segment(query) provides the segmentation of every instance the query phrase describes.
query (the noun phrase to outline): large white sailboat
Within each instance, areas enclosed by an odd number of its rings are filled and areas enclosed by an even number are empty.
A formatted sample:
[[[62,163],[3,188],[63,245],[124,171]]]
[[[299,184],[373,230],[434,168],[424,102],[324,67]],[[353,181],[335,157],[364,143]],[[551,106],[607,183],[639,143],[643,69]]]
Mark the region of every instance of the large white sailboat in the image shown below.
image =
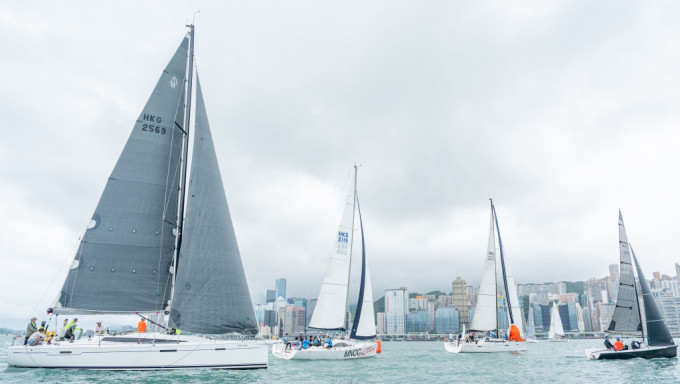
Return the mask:
[[[498,322],[498,313],[495,232],[497,231],[499,245],[503,287],[509,309],[507,313],[510,326],[508,330],[508,339],[493,337],[474,337],[444,342],[446,352],[462,353],[514,352],[526,350],[526,344],[522,336],[522,318],[513,278],[504,259],[503,247],[494,205],[491,200],[491,214],[488,247],[475,312],[470,327],[470,332],[490,333],[494,331],[494,335],[499,335]]]
[[[243,335],[236,340],[180,335],[175,332],[142,332],[96,335],[91,338],[32,346],[11,346],[8,351],[8,365],[17,367],[125,370],[200,368],[240,369],[266,368],[268,363],[268,346],[260,341],[246,339],[246,335],[255,335],[258,329],[227,203],[206,112],[200,82],[197,77],[196,120],[191,131],[193,139],[192,164],[188,173],[189,141],[193,68],[194,26],[189,24],[189,31],[164,70],[136,123],[108,181],[74,258],[67,277],[51,311],[57,324],[61,315],[122,315],[168,317],[168,329],[210,335],[219,335],[236,332]]]
[[[678,345],[676,345],[652,294],[649,284],[643,273],[637,258],[628,240],[620,210],[618,223],[619,231],[620,269],[619,289],[612,319],[607,329],[607,333],[623,334],[642,338],[635,348],[632,342],[630,348],[619,350],[604,348],[593,348],[585,350],[585,354],[588,359],[601,360],[605,359],[656,358],[676,358]],[[639,296],[635,276],[635,270],[637,274],[641,296]],[[640,309],[644,308],[644,322]]]
[[[355,213],[358,213],[360,226],[362,255],[361,262],[361,276],[357,306],[349,337],[332,340],[333,345],[330,349],[323,346],[305,348],[287,348],[285,344],[276,344],[272,346],[273,356],[288,360],[339,360],[372,357],[376,355],[378,344],[372,340],[376,335],[376,331],[370,275],[366,257],[363,225],[357,192],[357,168],[355,164],[352,190],[348,195],[335,243],[335,248],[331,256],[309,327],[315,329],[346,332],[349,328],[346,320],[349,286],[354,234]]]
[[[551,310],[551,314],[550,327],[549,332],[548,339],[553,342],[566,342],[565,334],[563,328],[563,326],[557,305],[554,301]]]

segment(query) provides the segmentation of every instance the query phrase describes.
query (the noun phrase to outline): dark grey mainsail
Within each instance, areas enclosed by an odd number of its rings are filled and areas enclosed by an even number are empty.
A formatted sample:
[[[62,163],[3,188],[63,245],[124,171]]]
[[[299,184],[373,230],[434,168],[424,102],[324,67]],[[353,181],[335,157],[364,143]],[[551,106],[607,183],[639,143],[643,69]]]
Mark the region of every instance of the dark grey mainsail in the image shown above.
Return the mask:
[[[663,317],[652,295],[651,290],[633,250],[631,246],[631,250],[637,271],[640,283],[645,313],[647,344],[650,346],[665,346],[674,344],[673,339],[666,325]]]
[[[55,306],[55,313],[94,311],[101,313],[153,312],[165,309],[170,296],[171,282],[169,270],[172,261],[175,238],[173,231],[177,224],[179,168],[183,136],[182,127],[184,115],[188,38],[184,38],[159,80],[137,121],[110,177],[83,238]]]
[[[620,210],[619,213],[619,237],[620,259],[620,278],[616,304],[612,319],[607,331],[634,334],[642,334],[642,327],[635,283],[634,272],[630,253],[628,239]]]
[[[222,334],[230,332],[257,333],[258,329],[223,185],[208,121],[200,84],[197,76],[197,94],[193,152],[187,199],[186,217],[184,222],[183,241],[180,251],[174,295],[170,313],[170,319],[174,326],[182,330],[211,334]]]

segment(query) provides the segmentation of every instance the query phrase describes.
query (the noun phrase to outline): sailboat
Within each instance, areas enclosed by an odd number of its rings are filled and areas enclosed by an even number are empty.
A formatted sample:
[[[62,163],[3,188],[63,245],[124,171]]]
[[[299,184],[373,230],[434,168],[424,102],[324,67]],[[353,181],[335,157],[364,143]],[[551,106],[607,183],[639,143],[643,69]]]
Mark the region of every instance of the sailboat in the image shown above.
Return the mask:
[[[510,326],[508,330],[508,339],[486,337],[467,340],[463,339],[444,343],[446,352],[459,353],[513,352],[526,350],[526,344],[522,336],[522,318],[513,277],[505,261],[501,237],[494,205],[490,198],[491,214],[488,245],[482,277],[475,311],[469,331],[475,332],[493,332],[498,336],[498,315],[496,259],[496,249],[495,245],[496,231],[498,237],[503,286],[507,300],[508,309],[507,314]]]
[[[189,30],[163,72],[139,117],[113,170],[73,260],[62,288],[50,310],[58,325],[60,315],[125,315],[168,319],[167,332],[137,332],[97,335],[90,338],[32,346],[11,346],[7,358],[9,366],[26,367],[125,370],[203,368],[236,369],[266,368],[268,364],[268,346],[245,336],[257,334],[258,328],[225,195],[199,80],[196,85],[196,116],[192,131],[193,142],[191,170],[188,176],[189,142],[193,69],[194,25],[188,25]],[[236,332],[240,334],[237,340],[228,340],[214,336]],[[212,336],[208,337],[182,335],[176,330]]]
[[[588,359],[625,359],[638,357],[647,358],[665,357],[670,358],[677,356],[677,348],[652,295],[651,290],[632,247],[629,243],[621,213],[619,210],[619,223],[620,277],[616,304],[612,319],[606,332],[641,337],[640,348],[635,349],[631,348],[619,351],[602,348],[586,349],[585,354]],[[642,296],[642,302],[639,296],[634,274],[636,269]],[[645,320],[642,319],[640,307],[644,307]]]
[[[370,275],[366,257],[363,224],[357,192],[357,168],[355,164],[353,177],[352,190],[348,195],[335,243],[312,317],[309,324],[309,328],[330,331],[350,331],[349,338],[333,339],[331,349],[322,346],[303,349],[287,348],[285,344],[276,344],[271,347],[273,355],[280,358],[290,360],[340,360],[372,357],[376,355],[378,344],[372,340],[376,335],[376,331]],[[359,216],[362,255],[361,262],[361,274],[358,300],[354,320],[350,329],[346,321],[348,313],[349,284],[354,236],[355,214]]]
[[[535,329],[534,310],[533,306],[530,306],[529,311],[529,318],[527,324],[527,328],[525,342],[530,343],[537,343],[538,341],[535,335]]]
[[[549,333],[548,337],[550,341],[555,342],[566,342],[565,334],[564,332],[562,323],[557,304],[554,301],[551,310],[551,316]]]

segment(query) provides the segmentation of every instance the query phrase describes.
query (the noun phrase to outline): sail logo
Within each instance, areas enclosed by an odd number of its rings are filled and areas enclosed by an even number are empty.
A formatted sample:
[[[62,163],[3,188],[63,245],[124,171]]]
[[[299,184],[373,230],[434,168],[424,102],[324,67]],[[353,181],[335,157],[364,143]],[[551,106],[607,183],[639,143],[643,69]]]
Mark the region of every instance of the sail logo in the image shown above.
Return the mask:
[[[338,242],[341,243],[347,243],[349,242],[348,237],[348,232],[338,232]]]
[[[495,252],[491,251],[489,252],[488,253],[487,260],[490,261],[495,261]]]
[[[351,350],[345,351],[344,356],[345,358],[349,357],[353,357],[360,356],[361,354],[361,349],[353,349],[355,350]]]
[[[178,82],[176,77],[174,75],[170,82],[170,86],[173,88],[175,88]]]

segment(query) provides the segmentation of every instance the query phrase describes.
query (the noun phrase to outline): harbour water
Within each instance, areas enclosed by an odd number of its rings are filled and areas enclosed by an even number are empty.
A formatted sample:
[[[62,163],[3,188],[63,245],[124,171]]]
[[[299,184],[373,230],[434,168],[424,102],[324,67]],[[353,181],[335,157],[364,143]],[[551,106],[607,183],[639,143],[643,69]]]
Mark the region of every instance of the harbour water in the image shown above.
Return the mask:
[[[505,383],[680,383],[680,370],[677,359],[635,359],[619,361],[594,361],[585,359],[584,349],[601,346],[601,340],[571,340],[565,343],[554,343],[546,341],[528,345],[528,351],[516,354],[506,353],[484,354],[455,354],[444,352],[443,342],[382,342],[383,353],[374,358],[351,361],[284,361],[270,355],[268,369],[244,371],[216,370],[148,371],[104,371],[21,369],[7,366],[7,348],[11,342],[10,336],[0,336],[0,383],[169,383],[214,383],[237,382],[288,383],[408,383],[423,382]]]

